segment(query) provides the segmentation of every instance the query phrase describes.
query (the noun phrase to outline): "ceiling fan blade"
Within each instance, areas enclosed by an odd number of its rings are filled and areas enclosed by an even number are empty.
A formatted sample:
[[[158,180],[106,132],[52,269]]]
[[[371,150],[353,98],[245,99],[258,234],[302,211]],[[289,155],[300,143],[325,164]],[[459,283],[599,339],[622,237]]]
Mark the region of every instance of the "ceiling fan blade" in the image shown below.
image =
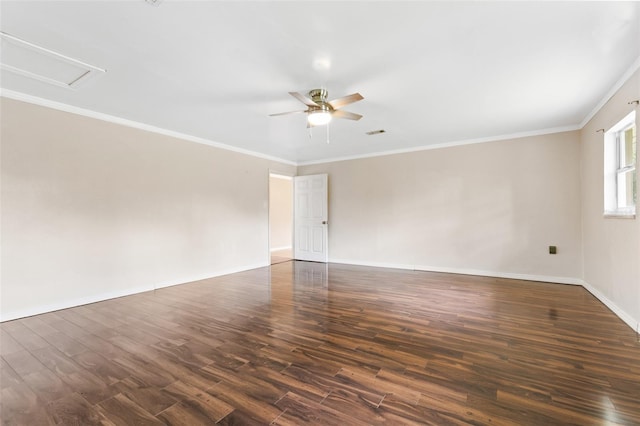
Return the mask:
[[[328,102],[331,107],[335,109],[337,109],[341,108],[341,107],[361,100],[364,99],[363,96],[358,93],[353,94],[338,98]]]
[[[302,113],[306,112],[306,110],[302,110],[300,111],[294,111],[278,113],[271,114],[268,116],[276,116],[287,115],[291,114]]]
[[[308,106],[316,106],[314,107],[320,106],[311,99],[297,92],[289,92],[289,94],[297,99],[301,102]]]
[[[337,118],[341,118],[353,120],[358,120],[362,118],[363,117],[362,115],[349,112],[341,110],[335,110],[332,114],[333,117]]]

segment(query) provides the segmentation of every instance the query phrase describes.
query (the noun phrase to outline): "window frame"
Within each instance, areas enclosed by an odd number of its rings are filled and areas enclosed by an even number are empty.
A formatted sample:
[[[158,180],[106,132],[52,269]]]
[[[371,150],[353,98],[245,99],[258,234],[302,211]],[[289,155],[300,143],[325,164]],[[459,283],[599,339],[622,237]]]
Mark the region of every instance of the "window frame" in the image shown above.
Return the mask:
[[[634,202],[634,206],[620,206],[621,177],[623,178],[628,172],[632,172],[633,180],[633,184],[637,186],[637,164],[638,160],[637,149],[637,128],[636,115],[635,110],[626,116],[604,134],[604,218],[616,218],[635,219],[637,207],[637,198]],[[633,163],[625,166],[622,165],[623,147],[623,141],[621,137],[625,131],[635,126],[635,138],[633,142],[636,150],[636,158]]]

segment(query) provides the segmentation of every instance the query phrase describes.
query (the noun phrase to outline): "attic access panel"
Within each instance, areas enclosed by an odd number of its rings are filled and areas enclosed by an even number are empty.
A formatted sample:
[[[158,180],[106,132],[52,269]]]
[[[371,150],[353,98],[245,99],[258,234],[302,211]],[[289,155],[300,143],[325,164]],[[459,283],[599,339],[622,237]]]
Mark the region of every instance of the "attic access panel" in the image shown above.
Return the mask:
[[[90,79],[105,73],[106,70],[69,57],[0,31],[0,69],[61,87],[70,88],[76,88]]]

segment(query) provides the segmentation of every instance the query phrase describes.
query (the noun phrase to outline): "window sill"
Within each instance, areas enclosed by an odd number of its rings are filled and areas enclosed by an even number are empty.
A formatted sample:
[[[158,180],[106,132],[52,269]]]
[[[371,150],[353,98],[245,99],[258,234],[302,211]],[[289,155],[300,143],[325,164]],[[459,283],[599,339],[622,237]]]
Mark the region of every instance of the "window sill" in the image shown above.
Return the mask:
[[[634,213],[613,212],[612,212],[605,212],[602,216],[606,219],[636,219],[636,214]]]

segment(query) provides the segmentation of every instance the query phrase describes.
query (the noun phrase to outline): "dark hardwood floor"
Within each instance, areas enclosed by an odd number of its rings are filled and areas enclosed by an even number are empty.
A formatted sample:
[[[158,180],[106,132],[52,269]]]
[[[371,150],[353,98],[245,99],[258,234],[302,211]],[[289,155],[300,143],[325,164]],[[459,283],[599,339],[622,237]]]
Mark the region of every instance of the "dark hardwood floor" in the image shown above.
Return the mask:
[[[288,261],[274,266],[8,322],[1,323],[1,418],[4,425],[129,425],[270,424],[285,425],[314,424],[555,425],[640,424],[640,343],[635,333],[582,287],[491,278]]]

